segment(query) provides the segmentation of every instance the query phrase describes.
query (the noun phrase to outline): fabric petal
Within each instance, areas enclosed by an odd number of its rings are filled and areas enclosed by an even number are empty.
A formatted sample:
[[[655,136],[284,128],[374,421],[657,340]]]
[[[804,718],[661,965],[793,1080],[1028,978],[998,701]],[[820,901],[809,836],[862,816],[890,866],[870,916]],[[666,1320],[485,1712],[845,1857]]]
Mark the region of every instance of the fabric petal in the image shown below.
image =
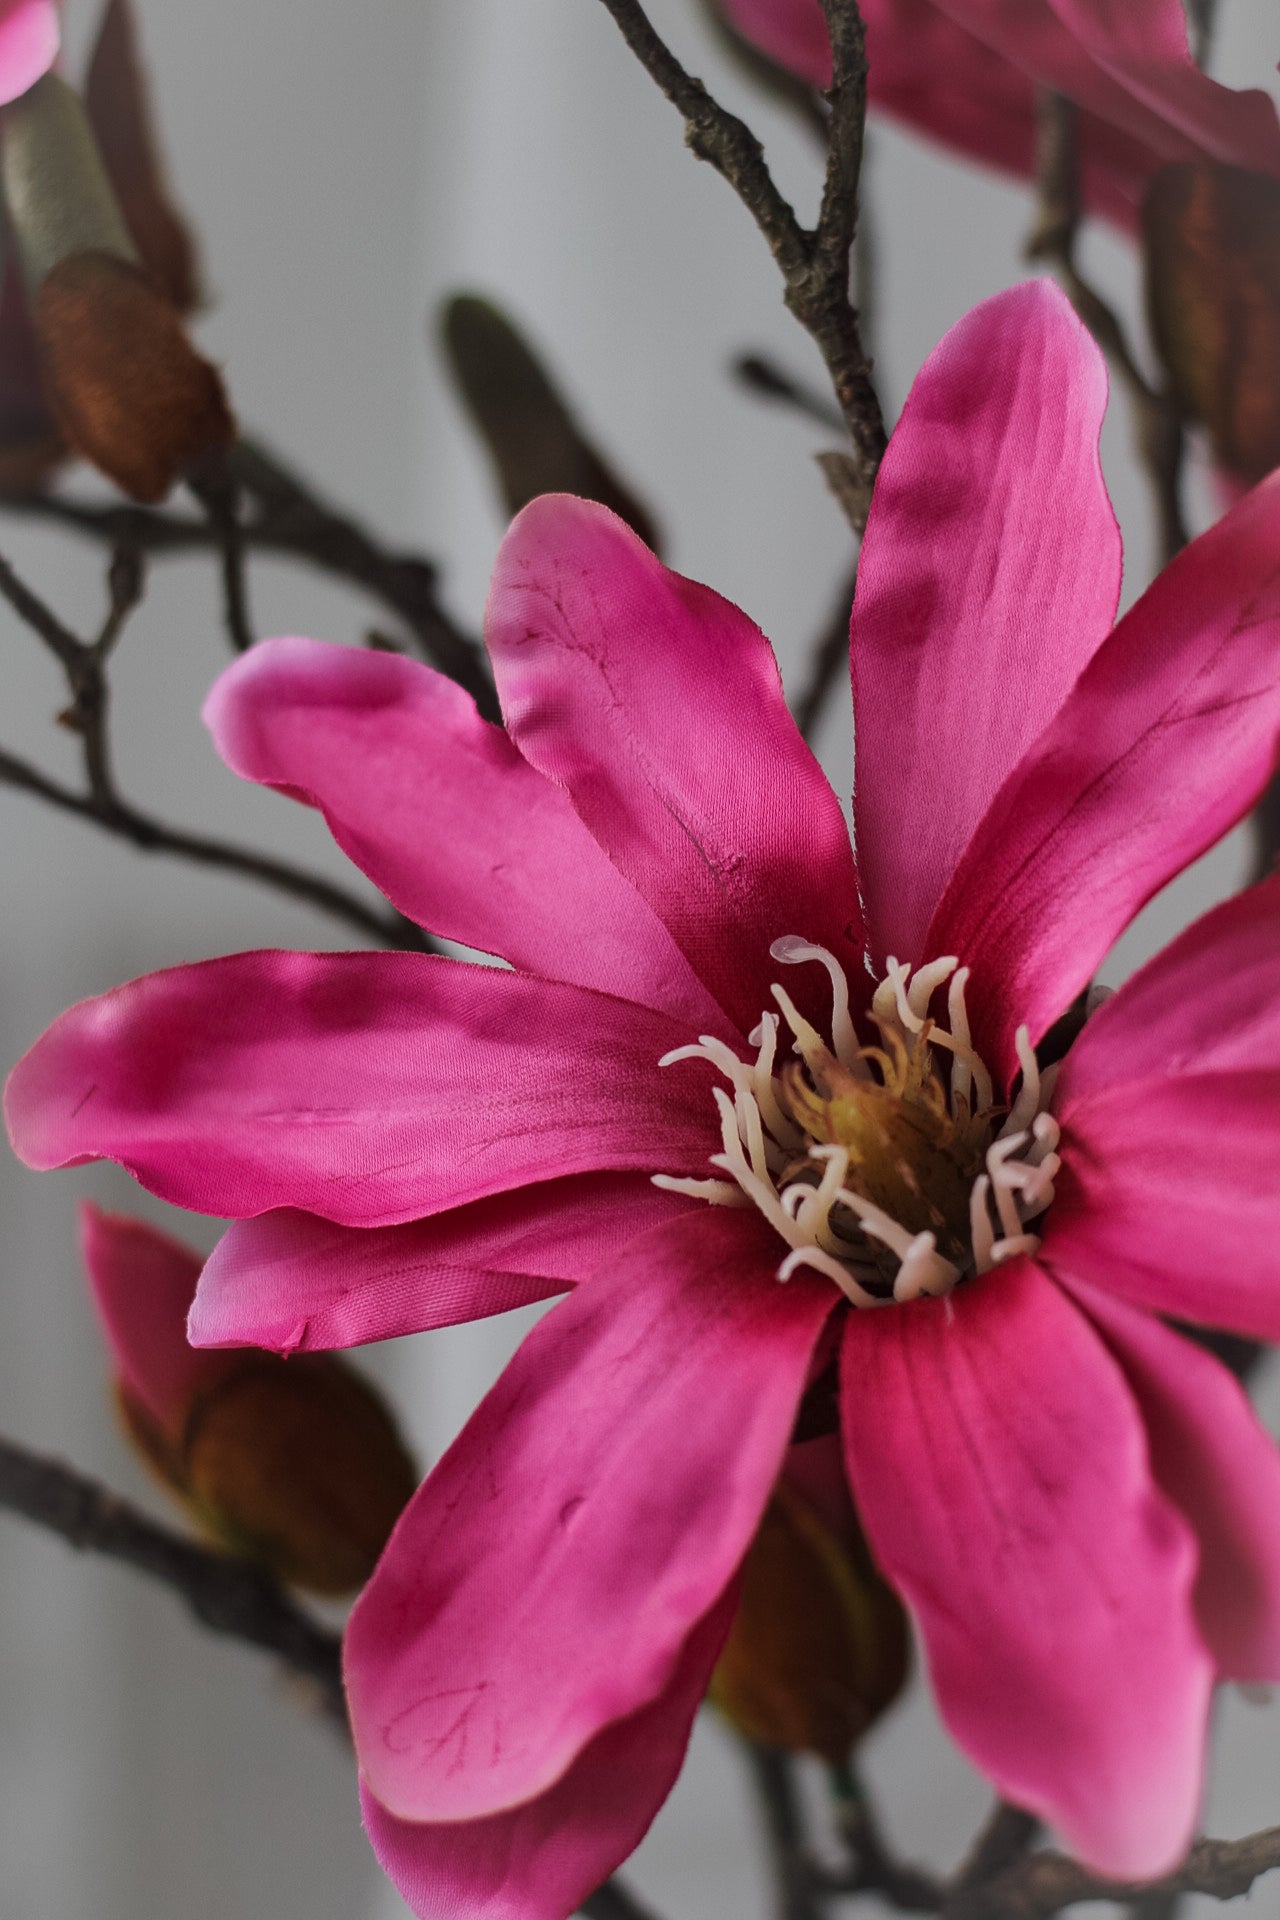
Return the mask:
[[[281,1353],[342,1348],[502,1313],[561,1292],[585,1279],[628,1239],[701,1204],[656,1188],[644,1174],[589,1174],[504,1193],[423,1220],[382,1228],[350,1228],[289,1208],[233,1223],[204,1267],[190,1316],[189,1335],[196,1347],[257,1344]]]
[[[776,1284],[778,1240],[760,1217],[744,1210],[707,1208],[639,1238],[543,1318],[408,1508],[352,1616],[346,1639],[346,1672],[357,1750],[368,1785],[388,1811],[407,1819],[470,1819],[517,1807],[555,1785],[599,1732],[658,1698],[671,1682],[690,1631],[717,1601],[733,1577],[779,1472],[815,1342],[836,1298],[834,1288],[806,1276]]]
[[[1198,1807],[1213,1667],[1192,1619],[1195,1547],[1187,1525],[1153,1483],[1138,1410],[1117,1366],[1085,1319],[1043,1273],[1025,1259],[968,1284],[945,1300],[850,1316],[842,1354],[842,1415],[851,1488],[877,1561],[917,1615],[941,1715],[960,1746],[1008,1799],[1047,1818],[1092,1868],[1121,1879],[1154,1877],[1176,1866],[1191,1839]]]
[[[53,64],[59,50],[60,34],[58,11],[54,0],[8,0],[0,9],[0,105],[6,104],[27,91]]]
[[[613,993],[723,1031],[723,1019],[665,929],[584,828],[564,793],[526,763],[505,731],[481,718],[470,695],[444,676],[401,656],[298,638],[261,642],[218,677],[203,714],[222,758],[241,776],[273,787],[321,810],[337,842],[401,912],[433,932],[508,960],[517,968]]]
[[[367,1832],[382,1867],[420,1920],[562,1920],[634,1850],[672,1787],[683,1760],[693,1720],[732,1618],[737,1593],[732,1589],[690,1633],[669,1683],[658,1698],[598,1734],[558,1782],[534,1799],[507,1812],[456,1823],[418,1823],[395,1818],[362,1786],[362,1801]]]
[[[1251,807],[1274,768],[1280,720],[1280,475],[1257,487],[1167,567],[1106,640],[1051,723],[1000,789],[959,862],[925,942],[929,954],[956,954],[972,968],[969,1001],[977,1048],[1008,1075],[1014,1069],[1014,1029],[1025,1020],[1034,1043],[1087,983],[1123,928],[1154,893],[1226,832]]]
[[[1280,1068],[1280,877],[1279,873],[1247,889],[1202,916],[1134,975],[1093,1014],[1063,1063],[1054,1099],[1055,1112],[1068,1120],[1076,1100],[1111,1086],[1167,1075]]]
[[[768,987],[779,976],[768,950],[778,936],[794,934],[828,947],[855,978],[861,977],[861,922],[852,852],[840,805],[786,708],[776,663],[764,635],[739,610],[710,590],[667,570],[620,519],[596,503],[552,494],[534,501],[516,517],[498,555],[486,615],[486,635],[508,724],[524,757],[567,790],[579,814],[614,863],[651,904],[700,978],[744,1033],[772,1003]],[[787,986],[821,1009],[824,984]]]
[[[1104,1090],[1072,1105],[1061,1143],[1063,1163],[1052,1208],[1044,1217],[1042,1252],[1053,1266],[1160,1313],[1271,1340],[1280,1340],[1280,1193],[1275,1176],[1280,1159],[1280,1070],[1158,1078]]]
[[[1102,1335],[1122,1369],[1142,1413],[1156,1482],[1191,1524],[1199,1543],[1199,1567],[1194,1596],[1199,1628],[1223,1678],[1249,1683],[1280,1682],[1280,1449],[1260,1423],[1241,1385],[1217,1359],[1149,1315],[1075,1280],[1069,1288]]]
[[[201,1256],[137,1218],[106,1213],[87,1201],[80,1206],[80,1245],[95,1304],[120,1383],[172,1437],[179,1435],[194,1398],[224,1375],[228,1363],[223,1355],[195,1353],[186,1338],[186,1319],[201,1267]]]
[[[662,1075],[658,1059],[690,1033],[662,1015],[606,996],[497,969],[415,954],[267,952],[243,954],[152,974],[64,1012],[11,1072],[5,1111],[16,1153],[41,1170],[101,1158],[117,1160],[153,1191],[178,1205],[231,1218],[292,1206],[353,1226],[387,1226],[545,1179],[601,1169],[702,1175],[718,1141],[702,1075]]]
[[[855,835],[874,961],[892,954],[915,965],[938,954],[922,950],[933,912],[970,837],[1004,779],[1052,718],[1113,624],[1122,576],[1120,538],[1097,455],[1108,386],[1102,357],[1058,288],[1035,280],[985,301],[952,328],[917,376],[879,472],[859,566],[851,649],[856,740]]]

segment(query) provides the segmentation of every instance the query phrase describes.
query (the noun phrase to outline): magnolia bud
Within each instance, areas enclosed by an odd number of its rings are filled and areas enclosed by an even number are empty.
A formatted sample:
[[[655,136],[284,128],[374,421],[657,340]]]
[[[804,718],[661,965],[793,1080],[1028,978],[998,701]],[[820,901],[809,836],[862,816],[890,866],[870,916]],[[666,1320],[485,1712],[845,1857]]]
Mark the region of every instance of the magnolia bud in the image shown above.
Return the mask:
[[[1152,334],[1180,408],[1207,428],[1217,460],[1228,470],[1251,485],[1280,463],[1280,181],[1214,162],[1167,166],[1150,183],[1143,214],[1147,298]]]
[[[712,1679],[708,1696],[745,1738],[760,1744],[817,1755],[837,1765],[900,1693],[908,1671],[909,1639],[902,1604],[875,1569],[851,1509],[839,1536],[808,1500],[784,1479],[775,1491],[745,1561],[739,1609]]]
[[[147,1466],[214,1540],[240,1554],[262,1561],[282,1579],[327,1595],[351,1592],[367,1579],[398,1516],[416,1488],[417,1472],[390,1414],[375,1390],[339,1358],[304,1354],[286,1359],[252,1349],[196,1351],[186,1341],[186,1320],[202,1264],[195,1253],[138,1221],[83,1207],[82,1252],[114,1365],[117,1403],[127,1435]]]

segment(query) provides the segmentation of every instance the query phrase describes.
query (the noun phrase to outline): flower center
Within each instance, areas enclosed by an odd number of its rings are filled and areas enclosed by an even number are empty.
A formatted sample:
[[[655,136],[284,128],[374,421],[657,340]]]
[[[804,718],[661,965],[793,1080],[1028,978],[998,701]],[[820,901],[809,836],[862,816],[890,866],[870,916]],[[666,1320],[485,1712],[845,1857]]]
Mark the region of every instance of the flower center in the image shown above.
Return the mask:
[[[1040,1073],[1025,1024],[1016,1033],[1021,1083],[1009,1109],[994,1105],[992,1076],[972,1046],[964,996],[969,973],[951,956],[913,970],[890,957],[869,1011],[879,1043],[860,1045],[851,1014],[848,981],[834,954],[791,935],[773,943],[771,957],[785,964],[820,962],[831,976],[833,995],[830,1044],[804,1019],[780,984],[771,988],[792,1037],[792,1056],[778,1065],[779,1014],[767,1011],[750,1037],[758,1056],[747,1062],[713,1035],[666,1054],[659,1065],[698,1058],[723,1072],[733,1091],[714,1088],[725,1150],[710,1161],[728,1180],[653,1176],[657,1186],[720,1205],[756,1205],[789,1247],[776,1276],[786,1281],[801,1264],[828,1275],[856,1307],[873,1307],[948,1292],[960,1281],[1039,1247],[1039,1237],[1026,1229],[1052,1202],[1059,1128],[1046,1109],[1057,1068]],[[947,986],[946,1020],[930,1016],[930,1003]]]

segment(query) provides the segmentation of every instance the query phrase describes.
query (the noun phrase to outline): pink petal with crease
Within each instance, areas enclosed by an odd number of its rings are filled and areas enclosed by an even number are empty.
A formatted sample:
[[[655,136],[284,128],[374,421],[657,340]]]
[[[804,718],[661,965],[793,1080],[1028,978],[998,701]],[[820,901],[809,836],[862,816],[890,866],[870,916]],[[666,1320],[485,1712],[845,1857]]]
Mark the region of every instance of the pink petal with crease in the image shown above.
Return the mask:
[[[859,565],[851,644],[856,739],[855,834],[874,960],[893,954],[915,965],[942,950],[922,951],[933,912],[972,833],[1004,780],[1055,714],[1114,622],[1121,575],[1121,542],[1097,455],[1108,386],[1101,356],[1057,288],[1036,280],[982,303],[950,330],[917,377],[880,469]]]
[[[1055,1113],[1068,1120],[1076,1101],[1108,1087],[1162,1076],[1280,1067],[1280,877],[1278,873],[1204,914],[1133,976],[1093,1014],[1064,1061],[1054,1098]]]
[[[502,957],[518,968],[597,989],[672,1013],[697,1028],[726,1032],[722,1016],[650,908],[620,875],[580,822],[566,796],[525,762],[504,730],[483,720],[468,693],[424,665],[390,654],[296,638],[262,642],[219,676],[203,712],[220,755],[236,772],[320,808],[337,842],[402,913],[435,933]]]
[[[556,1294],[585,1279],[627,1240],[699,1204],[656,1188],[644,1174],[589,1174],[527,1187],[404,1225],[353,1229],[293,1209],[272,1212],[232,1224],[205,1266],[190,1317],[189,1336],[198,1347],[254,1343],[282,1353],[341,1348],[498,1314]]]
[[[805,1276],[777,1285],[777,1238],[757,1214],[706,1207],[621,1248],[614,1261],[545,1316],[406,1511],[352,1616],[346,1639],[347,1682],[358,1753],[369,1788],[389,1811],[406,1819],[470,1819],[517,1807],[554,1787],[599,1732],[655,1700],[670,1684],[689,1634],[730,1583],[780,1470],[815,1342],[834,1303],[834,1288]]]
[[[1025,1020],[1035,1042],[1089,980],[1115,940],[1146,900],[1227,831],[1257,799],[1275,764],[1280,715],[1280,476],[1273,476],[1179,555],[1123,618],[1084,672],[1054,720],[1006,781],[975,832],[938,907],[925,944],[929,954],[956,954],[974,970],[968,996],[978,1050],[1007,1075],[1013,1070],[1015,1026]]]
[[[533,1800],[504,1813],[456,1823],[417,1823],[395,1818],[362,1786],[365,1826],[380,1863],[416,1915],[430,1920],[562,1920],[634,1850],[672,1787],[683,1760],[693,1720],[732,1619],[737,1593],[729,1592],[691,1632],[663,1694],[626,1719],[604,1727],[557,1783]]]
[[[54,0],[9,0],[0,9],[0,105],[6,104],[27,91],[52,65],[59,51],[60,33],[58,10]]]
[[[96,1307],[119,1380],[173,1438],[179,1436],[194,1397],[226,1374],[227,1357],[194,1352],[186,1337],[186,1317],[201,1269],[201,1256],[138,1219],[107,1213],[85,1201],[80,1208],[80,1246]]]
[[[1189,1528],[1152,1481],[1139,1412],[1118,1368],[1085,1319],[1043,1273],[1024,1258],[971,1283],[945,1300],[849,1316],[842,1361],[842,1410],[850,1484],[876,1559],[917,1615],[941,1715],[960,1746],[1006,1797],[1048,1819],[1091,1867],[1117,1879],[1156,1877],[1177,1865],[1192,1837],[1198,1808],[1213,1666],[1194,1625],[1191,1602],[1196,1556]]]
[[[1199,1628],[1223,1678],[1256,1684],[1280,1681],[1280,1450],[1260,1423],[1242,1387],[1219,1361],[1145,1312],[1137,1312],[1095,1287],[1063,1278],[1111,1348],[1138,1403],[1145,1424],[1155,1481],[1189,1521],[1199,1541],[1199,1568],[1194,1597]]]
[[[486,635],[508,724],[525,758],[566,789],[587,827],[668,928],[694,970],[744,1033],[755,1026],[779,971],[768,950],[780,935],[796,934],[829,947],[855,979],[861,979],[861,920],[851,846],[839,803],[788,713],[773,652],[755,624],[719,595],[665,568],[621,520],[601,506],[565,494],[538,498],[515,518],[498,556],[486,614]],[[787,987],[816,1012],[830,1009],[829,988],[819,969],[805,969]]]
[[[1045,1259],[1135,1304],[1169,1315],[1270,1340],[1280,1339],[1280,1281],[1276,1254],[1280,1241],[1280,1069],[1160,1078],[1108,1088],[1073,1103],[1064,1130],[1056,1199],[1043,1224]]]
[[[180,1206],[233,1218],[293,1206],[355,1227],[411,1220],[544,1179],[604,1169],[703,1175],[717,1137],[702,1075],[662,1074],[658,1058],[690,1037],[689,1029],[649,1010],[569,985],[418,954],[265,952],[238,955],[149,975],[65,1012],[12,1070],[4,1099],[14,1151],[42,1170],[102,1158],[118,1161],[151,1190]]]

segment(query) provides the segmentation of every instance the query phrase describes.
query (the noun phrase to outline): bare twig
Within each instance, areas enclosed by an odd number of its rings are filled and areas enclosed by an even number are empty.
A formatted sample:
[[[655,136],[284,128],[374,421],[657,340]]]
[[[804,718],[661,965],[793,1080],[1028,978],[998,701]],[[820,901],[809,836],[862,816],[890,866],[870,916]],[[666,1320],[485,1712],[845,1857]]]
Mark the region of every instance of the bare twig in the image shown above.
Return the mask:
[[[0,748],[0,782],[83,818],[145,851],[164,852],[260,881],[336,917],[383,945],[430,951],[430,939],[400,915],[376,910],[342,887],[272,857],[229,843],[169,826],[127,802],[118,791],[110,761],[108,659],[129,614],[141,596],[142,574],[138,550],[127,546],[116,550],[109,571],[109,610],[98,636],[90,643],[80,641],[4,561],[0,559],[0,593],[57,656],[63,668],[72,702],[61,718],[80,736],[86,788],[82,793],[59,782],[17,756]]]
[[[1040,1823],[1035,1816],[1005,1801],[998,1801],[987,1823],[979,1833],[968,1855],[956,1873],[951,1884],[952,1894],[959,1894],[972,1888],[984,1886],[1022,1857],[1033,1843],[1040,1830]]]
[[[744,1741],[763,1815],[774,1882],[776,1920],[821,1920],[824,1908],[809,1852],[791,1756],[781,1749]]]
[[[739,355],[732,363],[732,373],[739,383],[756,397],[787,405],[828,430],[842,430],[843,417],[827,398],[796,378],[771,358],[758,351]]]
[[[850,622],[856,575],[856,570],[837,596],[829,621],[814,649],[807,682],[795,704],[794,710],[797,726],[805,739],[812,741],[827,701],[841,673],[848,669]]]
[[[755,133],[711,96],[701,81],[689,74],[656,32],[639,0],[602,0],[633,52],[684,119],[687,145],[726,178],[755,220],[783,277],[785,303],[815,341],[824,358],[850,438],[862,488],[861,525],[887,436],[860,337],[857,314],[849,295],[850,255],[855,239],[866,95],[866,63],[863,25],[856,0],[822,0],[832,42],[834,72],[827,168],[818,223],[806,230],[774,181]]]
[[[1033,1852],[980,1889],[961,1891],[942,1908],[944,1920],[1046,1920],[1076,1903],[1103,1900],[1131,1903],[1184,1892],[1228,1900],[1247,1892],[1259,1876],[1280,1867],[1280,1827],[1273,1827],[1235,1841],[1205,1839],[1194,1845],[1183,1867],[1159,1882],[1144,1887],[1095,1876],[1078,1863],[1056,1852]]]
[[[1041,93],[1037,163],[1039,207],[1035,226],[1026,246],[1028,258],[1050,261],[1082,321],[1097,340],[1129,394],[1133,406],[1138,449],[1150,481],[1156,511],[1161,565],[1166,564],[1188,542],[1181,507],[1181,477],[1184,448],[1184,429],[1170,398],[1153,388],[1142,373],[1116,313],[1084,278],[1076,262],[1076,244],[1081,217],[1077,139],[1077,110],[1073,102],[1048,90]]]
[[[583,1902],[579,1910],[588,1920],[654,1920],[651,1910],[637,1899],[623,1883],[614,1878],[606,1882]]]
[[[262,1567],[204,1548],[153,1520],[96,1482],[60,1462],[36,1455],[0,1438],[0,1508],[17,1513],[60,1535],[73,1547],[127,1564],[175,1592],[204,1626],[278,1656],[291,1670],[318,1685],[329,1711],[345,1725],[338,1636],[313,1621]]]
[[[833,1769],[830,1775],[838,1831],[849,1856],[849,1866],[837,1874],[823,1875],[823,1884],[835,1893],[878,1892],[901,1911],[935,1913],[943,1905],[945,1886],[931,1876],[894,1859],[881,1832],[869,1796],[851,1766]]]
[[[217,541],[221,563],[224,615],[228,638],[234,651],[241,653],[249,651],[255,640],[249,610],[246,562],[247,554],[245,532],[241,519],[241,489],[224,452],[220,452],[215,463],[200,477],[191,476],[189,483],[193,492],[204,506]]]

